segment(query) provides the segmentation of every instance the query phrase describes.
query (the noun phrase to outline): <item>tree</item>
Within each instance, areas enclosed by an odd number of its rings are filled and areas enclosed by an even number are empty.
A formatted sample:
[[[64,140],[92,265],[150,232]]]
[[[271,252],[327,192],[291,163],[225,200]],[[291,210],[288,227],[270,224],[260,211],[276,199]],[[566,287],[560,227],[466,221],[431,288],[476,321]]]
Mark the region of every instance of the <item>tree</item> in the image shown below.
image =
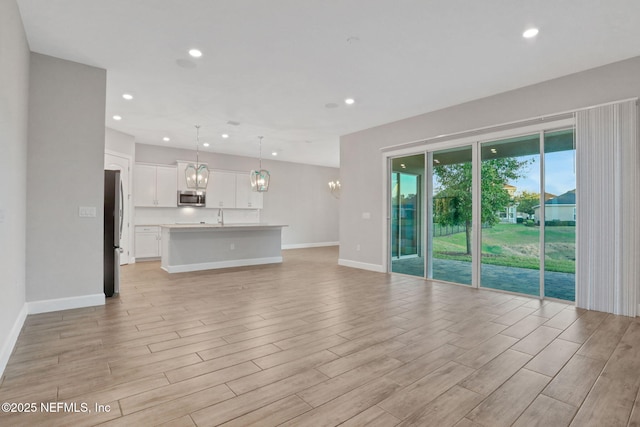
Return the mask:
[[[515,200],[518,204],[517,211],[523,213],[530,215],[530,216],[534,214],[534,206],[540,205],[540,194],[538,193],[530,192],[525,190],[518,194],[515,198]]]
[[[434,222],[444,225],[464,225],[466,234],[466,254],[471,255],[472,198],[472,163],[458,163],[460,164],[440,165],[434,166],[434,174],[437,178],[441,189],[434,197]],[[481,220],[482,224],[495,225],[499,219],[496,214],[506,208],[512,202],[509,194],[504,188],[505,183],[516,180],[522,177],[524,167],[530,161],[519,161],[515,158],[504,158],[481,161]]]

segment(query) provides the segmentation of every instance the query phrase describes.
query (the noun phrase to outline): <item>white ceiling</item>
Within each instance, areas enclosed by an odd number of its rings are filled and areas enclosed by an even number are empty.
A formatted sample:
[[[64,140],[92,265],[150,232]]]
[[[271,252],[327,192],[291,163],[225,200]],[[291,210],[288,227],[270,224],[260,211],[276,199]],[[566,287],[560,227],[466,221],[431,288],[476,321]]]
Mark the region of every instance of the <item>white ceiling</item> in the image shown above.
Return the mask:
[[[258,157],[258,135],[263,135],[264,153],[278,152],[278,160],[333,166],[339,166],[339,136],[345,134],[605,64],[640,55],[640,0],[482,0],[18,0],[31,51],[107,69],[106,126],[135,136],[139,143],[195,148],[195,124],[202,125],[200,142],[210,142],[209,151]],[[541,29],[536,40],[525,40],[520,34],[531,25]],[[186,52],[193,47],[202,50],[204,56],[195,60]],[[136,97],[130,102],[120,97],[125,91]],[[357,103],[346,107],[343,100],[352,96]],[[230,126],[227,121],[238,121],[240,126]],[[229,133],[230,139],[221,139],[221,133]],[[162,142],[164,136],[172,138],[170,143]],[[115,113],[124,118],[114,122]]]

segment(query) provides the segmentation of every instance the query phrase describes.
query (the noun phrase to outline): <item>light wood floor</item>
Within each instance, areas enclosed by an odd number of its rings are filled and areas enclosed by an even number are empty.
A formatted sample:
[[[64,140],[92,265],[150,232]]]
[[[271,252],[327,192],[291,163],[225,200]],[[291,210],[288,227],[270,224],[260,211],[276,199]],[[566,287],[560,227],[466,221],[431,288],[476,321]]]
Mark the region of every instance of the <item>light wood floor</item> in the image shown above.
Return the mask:
[[[29,316],[1,381],[0,403],[63,402],[88,405],[91,413],[58,412],[54,413],[0,414],[0,425],[102,425],[255,426],[385,426],[404,425],[437,426],[640,426],[640,322],[635,319],[576,309],[564,304],[451,285],[429,283],[419,279],[381,274],[337,266],[336,247],[285,251],[285,264],[169,275],[160,270],[158,263],[140,263],[122,268],[122,296],[108,300],[106,306]],[[95,412],[95,404],[110,405],[110,412]]]

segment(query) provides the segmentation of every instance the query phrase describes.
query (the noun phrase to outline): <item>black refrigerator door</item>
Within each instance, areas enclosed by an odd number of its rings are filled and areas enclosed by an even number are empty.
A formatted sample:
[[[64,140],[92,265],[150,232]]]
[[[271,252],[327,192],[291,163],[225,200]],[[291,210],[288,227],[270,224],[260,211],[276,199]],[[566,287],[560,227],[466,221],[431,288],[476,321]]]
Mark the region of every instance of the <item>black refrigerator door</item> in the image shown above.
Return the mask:
[[[120,172],[118,171],[105,170],[104,183],[104,246],[103,250],[104,260],[104,292],[107,297],[112,297],[120,285],[116,282],[119,278],[119,250],[120,228],[121,217]]]

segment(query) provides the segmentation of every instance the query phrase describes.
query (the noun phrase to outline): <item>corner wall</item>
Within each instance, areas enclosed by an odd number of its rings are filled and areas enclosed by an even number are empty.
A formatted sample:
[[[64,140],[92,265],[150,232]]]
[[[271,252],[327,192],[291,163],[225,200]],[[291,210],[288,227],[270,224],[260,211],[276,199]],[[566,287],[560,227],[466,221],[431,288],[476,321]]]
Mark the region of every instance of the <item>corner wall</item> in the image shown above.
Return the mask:
[[[104,178],[106,70],[96,68],[32,52],[30,66],[28,168],[27,180],[27,255],[26,296],[30,313],[104,304],[103,283],[103,182]],[[80,206],[96,208],[96,217],[79,217]]]
[[[29,48],[17,5],[14,0],[0,1],[0,184],[0,253],[0,377],[3,372],[26,316],[25,298],[26,198],[27,136],[29,76]]]
[[[640,96],[640,56],[630,59],[474,101],[342,136],[340,147],[342,196],[340,203],[340,259],[343,264],[381,270],[383,262],[382,237],[386,219],[383,215],[382,185],[383,176],[381,148],[430,138],[440,135],[450,134],[522,120]],[[370,212],[370,219],[362,219],[365,212]]]

